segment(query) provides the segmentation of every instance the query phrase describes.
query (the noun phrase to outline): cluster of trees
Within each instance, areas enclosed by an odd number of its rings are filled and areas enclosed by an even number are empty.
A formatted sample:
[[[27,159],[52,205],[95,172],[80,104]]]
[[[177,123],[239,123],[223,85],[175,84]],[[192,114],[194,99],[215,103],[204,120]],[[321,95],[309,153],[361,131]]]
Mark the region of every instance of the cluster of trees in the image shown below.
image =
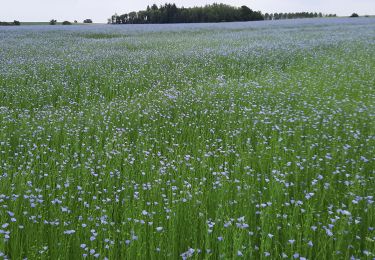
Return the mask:
[[[360,16],[356,13],[353,13],[350,17],[355,18]]]
[[[320,11],[319,13],[315,12],[316,13],[308,12],[299,12],[295,13],[277,13],[271,14],[265,13],[264,15],[264,19],[267,20],[271,20],[290,19],[308,18],[329,17],[336,17],[336,14],[329,14],[323,15]]]
[[[18,26],[22,24],[18,21],[16,20],[15,20],[12,22],[1,22],[0,20],[0,26]]]
[[[57,20],[53,19],[51,20],[50,20],[49,24],[51,25],[55,25],[57,24]],[[86,19],[82,22],[88,24],[89,24],[93,23],[92,19]],[[70,25],[73,24],[69,21],[64,21],[63,20],[62,25]],[[78,24],[77,20],[74,20],[75,25],[77,22]]]
[[[249,21],[260,20],[265,20],[261,12],[251,10],[248,6],[243,6],[239,8],[224,4],[217,4],[207,5],[203,7],[184,8],[184,7],[179,8],[174,4],[166,4],[159,7],[155,4],[150,7],[148,5],[146,10],[119,15],[115,14],[108,21],[108,23],[117,24],[142,24],[185,23],[194,23],[217,22]]]

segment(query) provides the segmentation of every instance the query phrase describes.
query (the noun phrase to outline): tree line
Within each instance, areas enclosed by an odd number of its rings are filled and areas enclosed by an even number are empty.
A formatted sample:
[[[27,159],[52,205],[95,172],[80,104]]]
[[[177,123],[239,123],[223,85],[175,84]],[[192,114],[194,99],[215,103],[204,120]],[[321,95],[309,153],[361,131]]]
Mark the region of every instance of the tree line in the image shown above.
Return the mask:
[[[0,26],[17,26],[22,24],[18,21],[16,20],[15,20],[12,22],[1,22],[0,20]]]
[[[86,19],[82,22],[85,24],[89,24],[93,23],[92,19]],[[55,19],[51,19],[49,22],[50,25],[55,25],[57,24],[57,20]],[[60,24],[65,25],[72,25],[72,22],[68,21],[64,21]],[[74,20],[74,24],[76,24],[79,22],[76,20]]]
[[[132,12],[120,15],[114,14],[108,21],[108,23],[117,24],[153,24],[176,23],[196,23],[219,22],[249,21],[264,20],[264,18],[261,12],[253,10],[246,6],[236,7],[224,4],[214,4],[201,7],[184,8],[184,7],[179,8],[174,4],[167,3],[158,7],[155,3],[151,7],[147,6],[146,10],[136,12]]]
[[[267,20],[272,20],[291,19],[309,18],[313,18],[332,17],[336,17],[336,14],[327,14],[323,15],[320,11],[319,13],[315,12],[316,13],[310,12],[297,12],[295,13],[276,13],[272,14],[266,13],[264,15],[264,19]]]

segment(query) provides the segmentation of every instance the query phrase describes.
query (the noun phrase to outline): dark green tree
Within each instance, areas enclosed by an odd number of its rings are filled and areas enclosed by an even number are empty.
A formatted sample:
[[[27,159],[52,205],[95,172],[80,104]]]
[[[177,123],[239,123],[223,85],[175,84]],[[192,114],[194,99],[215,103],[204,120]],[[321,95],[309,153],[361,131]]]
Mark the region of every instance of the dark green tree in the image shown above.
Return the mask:
[[[128,15],[128,20],[130,24],[132,24],[136,23],[137,15],[137,13],[135,12],[130,12]]]

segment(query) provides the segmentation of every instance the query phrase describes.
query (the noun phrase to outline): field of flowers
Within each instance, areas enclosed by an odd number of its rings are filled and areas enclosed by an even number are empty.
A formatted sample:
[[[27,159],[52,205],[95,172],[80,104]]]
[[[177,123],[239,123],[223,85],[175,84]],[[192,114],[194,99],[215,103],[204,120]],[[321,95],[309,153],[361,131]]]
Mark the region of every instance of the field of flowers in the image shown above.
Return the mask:
[[[375,18],[343,19],[328,19],[187,25],[89,26],[24,26],[0,29],[0,259],[188,259],[264,259],[373,259],[375,255],[375,174],[374,166],[375,122]]]

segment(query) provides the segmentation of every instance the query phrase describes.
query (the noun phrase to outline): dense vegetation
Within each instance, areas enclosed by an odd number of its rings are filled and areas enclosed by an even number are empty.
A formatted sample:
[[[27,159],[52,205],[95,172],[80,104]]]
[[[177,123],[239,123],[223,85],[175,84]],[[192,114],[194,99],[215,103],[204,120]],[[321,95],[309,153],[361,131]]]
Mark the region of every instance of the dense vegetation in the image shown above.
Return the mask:
[[[143,11],[133,12],[126,14],[119,15],[115,14],[109,19],[109,23],[116,24],[146,24],[150,23],[152,24],[175,23],[195,23],[218,22],[248,21],[263,20],[264,18],[261,12],[254,11],[246,6],[243,6],[239,8],[223,4],[217,4],[207,5],[203,7],[183,8],[185,7],[179,8],[174,4],[166,4],[159,7],[155,4],[151,6],[147,6],[147,9]]]
[[[86,19],[82,22],[85,24],[91,24],[93,23],[92,19]],[[54,25],[58,24],[56,19],[51,19],[49,22],[50,25]],[[64,21],[60,24],[65,25],[72,25],[72,22],[68,21]],[[74,20],[74,24],[76,24],[79,22],[76,20]]]
[[[55,19],[51,19],[49,22],[50,25],[56,25],[57,24],[57,20]]]
[[[291,19],[309,18],[313,18],[332,17],[336,17],[336,14],[327,14],[325,15],[320,12],[319,13],[315,12],[316,13],[310,12],[298,12],[296,13],[276,13],[272,14],[266,13],[264,15],[264,19],[267,20],[272,20]]]
[[[31,26],[26,30],[0,29],[0,259],[111,259],[297,259],[373,259],[375,252],[375,179],[374,168],[375,128],[374,124],[375,106],[375,19],[329,19],[293,20],[269,23],[249,23],[107,26],[103,25],[62,27],[57,30],[52,26]]]
[[[266,13],[264,15],[260,12],[255,12],[246,6],[242,6],[239,8],[223,4],[219,4],[207,5],[203,7],[183,8],[185,7],[179,8],[174,4],[166,4],[159,7],[155,4],[150,7],[148,5],[146,10],[119,15],[115,14],[108,20],[108,23],[117,24],[142,24],[175,23],[193,23],[216,22],[250,21],[261,20],[274,20],[289,19],[306,18],[329,17],[336,17],[336,14],[327,14],[308,12],[286,13],[276,13],[272,14]]]
[[[18,21],[16,20],[15,20],[12,22],[1,22],[0,20],[0,26],[17,26],[22,24]]]

